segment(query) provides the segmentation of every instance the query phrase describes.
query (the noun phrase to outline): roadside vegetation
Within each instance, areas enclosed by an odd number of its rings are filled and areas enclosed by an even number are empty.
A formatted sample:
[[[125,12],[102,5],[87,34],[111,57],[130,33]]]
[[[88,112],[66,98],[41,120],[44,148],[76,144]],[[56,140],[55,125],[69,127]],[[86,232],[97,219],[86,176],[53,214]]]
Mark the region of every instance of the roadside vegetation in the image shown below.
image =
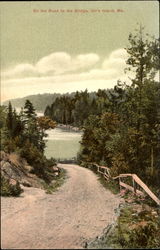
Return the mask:
[[[120,215],[118,219],[118,224],[113,234],[110,244],[117,244],[122,248],[126,249],[131,248],[133,249],[138,248],[142,248],[146,249],[151,248],[159,248],[160,244],[160,220],[157,219],[160,215],[159,210],[148,209],[148,211],[144,205],[140,211],[136,211],[138,210],[136,206],[129,206],[127,207],[122,209]]]
[[[59,172],[58,176],[57,176],[49,183],[43,182],[44,188],[45,189],[47,194],[51,194],[56,191],[62,186],[64,182],[67,177],[67,174],[65,169],[61,168],[60,167]]]
[[[106,90],[99,90],[97,93],[96,105],[101,105],[101,112],[94,108],[95,113],[84,120],[83,127],[83,135],[81,143],[81,149],[78,156],[78,162],[82,165],[86,166],[93,163],[93,162],[110,168],[111,176],[116,176],[122,173],[133,173],[138,175],[160,199],[160,159],[159,155],[160,149],[160,90],[160,84],[155,78],[159,68],[159,62],[158,58],[159,50],[159,40],[144,35],[144,30],[141,28],[136,34],[130,34],[129,39],[129,44],[127,49],[128,55],[126,72],[129,72],[132,76],[128,83],[118,81],[116,86],[110,91],[110,95]]]
[[[1,176],[1,196],[19,196],[23,191],[24,190],[20,187],[20,183],[17,181],[15,185],[10,184],[9,180],[4,178],[5,177]]]
[[[47,117],[37,117],[35,110],[32,103],[28,100],[26,100],[24,108],[22,108],[21,113],[17,114],[16,110],[12,108],[12,104],[10,102],[7,108],[5,105],[0,107],[1,118],[0,122],[1,138],[1,143],[0,147],[1,152],[4,152],[10,154],[14,152],[22,158],[26,160],[29,165],[33,167],[31,173],[44,180],[46,183],[50,183],[53,179],[53,166],[57,164],[53,158],[47,159],[44,155],[45,143],[45,139],[48,135],[44,132],[48,129],[55,129],[56,123]],[[2,177],[1,182],[1,195],[16,195],[20,194],[20,187],[18,183],[12,187],[14,185],[9,184],[9,180],[5,180]],[[1,157],[3,162],[3,157]]]
[[[102,236],[89,243],[86,248],[91,249],[151,249],[158,249],[160,245],[160,220],[157,219],[160,215],[160,211],[158,209],[154,209],[150,207],[145,205],[134,204],[127,204],[121,208],[120,213],[117,220],[117,223],[106,230]]]

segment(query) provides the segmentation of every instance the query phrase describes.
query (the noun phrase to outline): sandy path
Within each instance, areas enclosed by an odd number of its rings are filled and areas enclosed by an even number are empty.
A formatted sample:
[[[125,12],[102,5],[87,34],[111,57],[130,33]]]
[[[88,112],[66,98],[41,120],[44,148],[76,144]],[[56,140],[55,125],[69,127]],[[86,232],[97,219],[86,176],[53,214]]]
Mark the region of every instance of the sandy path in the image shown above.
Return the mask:
[[[61,164],[60,166],[67,169],[68,177],[63,185],[53,195],[45,194],[44,190],[33,188],[25,188],[25,192],[18,198],[6,198],[2,197],[1,202],[2,217],[1,218],[1,232],[2,240],[1,247],[4,249],[59,249],[63,248],[70,249],[76,248],[78,249],[83,248],[85,242],[90,240],[101,234],[103,230],[115,217],[114,209],[118,207],[120,201],[119,197],[114,195],[100,184],[95,174],[89,170],[75,165],[65,165]]]

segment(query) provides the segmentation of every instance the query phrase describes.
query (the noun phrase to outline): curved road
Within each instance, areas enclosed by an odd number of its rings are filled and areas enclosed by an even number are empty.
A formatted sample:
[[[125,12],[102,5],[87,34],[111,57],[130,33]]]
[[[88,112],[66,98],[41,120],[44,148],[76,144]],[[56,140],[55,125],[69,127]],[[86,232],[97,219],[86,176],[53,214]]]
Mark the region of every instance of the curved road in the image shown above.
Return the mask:
[[[60,164],[59,166],[67,170],[68,176],[64,184],[60,187],[58,191],[52,194],[46,194],[43,190],[35,188],[29,188],[25,187],[25,192],[18,198],[8,198],[2,197],[1,202],[1,209],[2,213],[1,218],[1,245],[2,249],[74,249],[84,248],[84,243],[91,240],[102,233],[105,227],[115,219],[114,209],[118,207],[120,200],[119,196],[113,195],[110,191],[105,189],[99,182],[96,175],[91,171],[76,165]]]

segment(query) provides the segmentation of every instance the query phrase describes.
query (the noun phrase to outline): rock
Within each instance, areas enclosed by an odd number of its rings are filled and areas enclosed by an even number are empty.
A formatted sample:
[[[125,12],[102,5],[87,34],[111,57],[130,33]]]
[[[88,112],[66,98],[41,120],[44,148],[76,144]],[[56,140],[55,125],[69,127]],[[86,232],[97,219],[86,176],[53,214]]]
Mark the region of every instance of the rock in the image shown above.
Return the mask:
[[[18,180],[22,185],[30,187],[32,186],[30,182],[28,181],[27,170],[21,166],[17,166],[10,162],[3,160],[2,160],[0,164],[1,168],[1,175],[6,179],[8,179],[10,184],[15,185]]]
[[[0,165],[2,168],[6,162],[5,160],[1,160]]]
[[[1,165],[1,170],[2,176],[8,176],[8,178],[17,179],[15,180],[20,180],[23,175],[24,177],[24,173],[18,168],[12,164],[8,162],[6,162],[2,164],[4,165],[2,167]]]
[[[1,160],[7,161],[8,159],[8,154],[3,151],[0,151],[0,160],[3,161]]]
[[[55,171],[54,176],[58,176],[59,174],[60,173],[56,172]]]
[[[19,182],[24,186],[28,187],[32,187],[31,183],[26,180],[23,180]]]
[[[53,165],[53,170],[54,172],[59,171],[59,168],[54,166]]]
[[[17,181],[13,179],[10,179],[9,182],[9,184],[14,185],[16,185]]]
[[[152,210],[151,213],[153,216],[158,217],[158,213],[156,211]]]
[[[18,181],[21,185],[29,187],[42,188],[43,188],[42,179],[39,178],[34,174],[29,173],[33,170],[33,167],[29,165],[25,159],[20,157],[18,154],[14,153],[10,154],[6,154],[5,152],[1,151],[1,159],[0,163],[1,175],[2,176],[10,182],[11,184],[14,183],[13,186]],[[55,172],[58,173],[57,168]]]
[[[5,162],[4,160],[3,165],[1,165],[1,172],[2,176],[5,176],[3,177],[7,176],[8,178],[12,178],[13,177],[14,179],[15,176],[13,172],[12,167],[10,163],[6,161]]]

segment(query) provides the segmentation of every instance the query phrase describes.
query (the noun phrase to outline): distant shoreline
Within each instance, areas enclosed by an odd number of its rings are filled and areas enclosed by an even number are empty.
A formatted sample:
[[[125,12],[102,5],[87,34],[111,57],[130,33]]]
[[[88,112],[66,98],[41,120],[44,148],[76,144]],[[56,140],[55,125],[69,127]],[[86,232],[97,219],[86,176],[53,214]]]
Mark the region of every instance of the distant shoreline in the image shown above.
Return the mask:
[[[57,126],[55,127],[60,128],[73,131],[76,132],[82,132],[82,129],[81,129],[77,127],[72,126],[72,125],[58,124],[57,125]]]

